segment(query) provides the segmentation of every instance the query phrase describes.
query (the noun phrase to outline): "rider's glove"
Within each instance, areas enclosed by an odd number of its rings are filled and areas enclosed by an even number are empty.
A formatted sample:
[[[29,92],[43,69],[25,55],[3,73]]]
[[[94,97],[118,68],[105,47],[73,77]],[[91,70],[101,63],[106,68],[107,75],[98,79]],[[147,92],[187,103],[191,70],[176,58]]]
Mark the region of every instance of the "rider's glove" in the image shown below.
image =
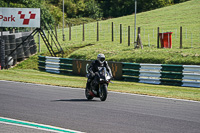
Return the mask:
[[[98,72],[95,72],[95,75],[99,77],[100,77],[100,76]]]
[[[91,76],[94,77],[95,75],[95,73],[91,72]]]

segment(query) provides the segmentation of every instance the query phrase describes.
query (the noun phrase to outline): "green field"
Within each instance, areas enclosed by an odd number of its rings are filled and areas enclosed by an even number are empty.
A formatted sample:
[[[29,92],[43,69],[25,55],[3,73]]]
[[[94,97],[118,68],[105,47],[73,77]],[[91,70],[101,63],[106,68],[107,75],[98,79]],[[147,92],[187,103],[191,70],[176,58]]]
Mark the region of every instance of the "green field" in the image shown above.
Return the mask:
[[[200,64],[200,56],[199,52],[200,46],[200,0],[192,0],[187,2],[154,10],[137,14],[137,27],[141,27],[141,37],[144,48],[142,49],[134,49],[134,15],[132,15],[100,21],[99,22],[99,41],[97,41],[97,22],[85,24],[85,41],[82,41],[83,31],[83,25],[73,26],[72,29],[72,37],[70,42],[69,39],[69,28],[65,28],[64,32],[65,34],[65,41],[62,41],[62,29],[58,29],[58,38],[62,46],[65,51],[65,57],[81,59],[95,59],[98,53],[104,53],[107,59],[107,60],[114,61],[132,62],[141,63],[152,63],[175,64]],[[172,49],[157,49],[157,27],[160,27],[160,32],[173,32],[172,37]],[[183,28],[183,48],[179,50],[180,44],[180,26],[184,27]],[[128,35],[127,37],[128,26],[131,26],[131,46],[128,46]],[[114,24],[114,42],[111,41],[111,25],[112,21]],[[119,32],[120,28],[121,23],[123,27],[122,31],[123,33],[122,44],[120,44],[120,37]],[[43,43],[42,48],[42,52],[46,52],[47,50]]]

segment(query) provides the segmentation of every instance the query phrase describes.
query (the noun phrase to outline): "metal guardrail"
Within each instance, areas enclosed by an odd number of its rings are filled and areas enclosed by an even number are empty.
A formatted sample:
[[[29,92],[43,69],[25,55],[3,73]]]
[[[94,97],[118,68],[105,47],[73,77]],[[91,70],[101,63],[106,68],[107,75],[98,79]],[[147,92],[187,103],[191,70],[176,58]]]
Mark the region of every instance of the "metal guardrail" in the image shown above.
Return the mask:
[[[47,72],[54,73],[67,74],[72,73],[73,68],[72,67],[73,62],[72,59],[66,58],[53,57],[43,56],[39,56],[38,66],[39,70],[42,70]]]
[[[115,79],[136,82],[153,84],[168,85],[181,86],[196,87],[200,87],[200,65],[179,65],[157,64],[149,64],[129,63],[109,62],[109,64],[112,70]],[[51,57],[43,56],[39,56],[39,60],[38,63],[39,69],[47,72],[65,74],[73,73],[74,74],[84,76],[86,73],[86,65],[92,61],[76,60],[68,58]]]
[[[122,69],[122,74],[123,80],[136,82],[145,83],[155,84],[168,85],[182,86],[195,87],[200,87],[200,66],[196,65],[178,65],[158,64],[148,64],[128,63],[122,63],[123,68]]]

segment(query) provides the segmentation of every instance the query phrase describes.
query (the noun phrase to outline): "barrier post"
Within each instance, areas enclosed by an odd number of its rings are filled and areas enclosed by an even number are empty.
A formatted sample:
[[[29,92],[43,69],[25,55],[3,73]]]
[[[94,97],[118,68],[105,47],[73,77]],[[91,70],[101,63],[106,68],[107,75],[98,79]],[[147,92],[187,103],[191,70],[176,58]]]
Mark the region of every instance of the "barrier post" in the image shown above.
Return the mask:
[[[157,48],[159,48],[159,28],[158,26],[157,33]]]
[[[120,43],[122,43],[122,24],[120,24]]]
[[[114,41],[114,34],[113,25],[113,21],[112,23],[112,41]]]
[[[85,36],[84,31],[85,30],[84,27],[84,22],[83,24],[83,42],[85,40]]]
[[[182,25],[180,28],[180,49],[182,49]]]
[[[69,41],[71,41],[71,24],[69,24]]]
[[[128,46],[130,46],[130,26],[128,26]]]
[[[97,20],[97,41],[99,41],[99,22]]]

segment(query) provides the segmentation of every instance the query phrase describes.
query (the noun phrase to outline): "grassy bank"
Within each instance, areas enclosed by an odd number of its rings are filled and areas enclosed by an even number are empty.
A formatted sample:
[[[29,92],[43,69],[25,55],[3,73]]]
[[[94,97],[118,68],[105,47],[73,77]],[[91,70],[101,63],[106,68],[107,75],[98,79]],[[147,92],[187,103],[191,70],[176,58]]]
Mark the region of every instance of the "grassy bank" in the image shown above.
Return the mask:
[[[192,100],[200,101],[200,88],[182,87],[171,86],[155,85],[146,84],[130,82],[114,81],[113,80],[114,84],[109,85],[108,89],[112,91],[125,92],[139,94],[164,97]],[[23,82],[40,84],[55,85],[57,86],[72,87],[84,88],[87,80],[85,77],[74,76],[54,74],[43,72],[37,70],[29,69],[21,70],[23,69],[18,69],[14,70],[2,70],[0,73],[0,80],[7,80]]]
[[[96,22],[85,24],[85,39],[83,42],[83,26],[81,25],[72,27],[72,37],[69,42],[69,28],[65,28],[65,41],[62,40],[62,29],[58,30],[58,38],[62,46],[66,53],[65,57],[81,59],[95,59],[98,53],[104,53],[109,61],[115,61],[129,62],[144,63],[152,63],[175,64],[200,64],[200,53],[199,55],[200,45],[200,0],[192,0],[187,2],[154,10],[137,14],[137,27],[141,27],[141,37],[144,48],[142,49],[134,49],[134,15],[127,16],[100,21],[99,22],[99,41],[97,41],[97,24]],[[160,27],[160,32],[173,32],[172,37],[172,49],[157,49],[157,27]],[[183,48],[179,50],[180,44],[180,26],[184,27],[183,28]],[[127,37],[128,26],[131,26],[131,46],[128,46],[128,35]],[[114,40],[112,43],[111,34],[111,25],[112,21],[114,24]],[[119,40],[120,36],[119,32],[120,28],[119,28],[121,23],[123,28],[122,31],[122,44]],[[42,47],[42,53],[47,51],[45,44]]]

